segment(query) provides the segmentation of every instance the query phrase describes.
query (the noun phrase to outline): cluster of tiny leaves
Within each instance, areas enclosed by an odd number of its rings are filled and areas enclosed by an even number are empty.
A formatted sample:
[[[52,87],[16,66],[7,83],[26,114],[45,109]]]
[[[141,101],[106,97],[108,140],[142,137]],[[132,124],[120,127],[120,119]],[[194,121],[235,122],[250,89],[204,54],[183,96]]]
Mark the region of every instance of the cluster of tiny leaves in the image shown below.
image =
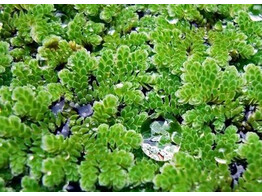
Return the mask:
[[[211,4],[193,5],[158,5],[130,4],[112,5],[94,4],[48,5],[44,4],[32,5],[23,4],[5,5],[0,4],[0,191],[68,191],[72,190],[93,191],[262,191],[262,161],[261,157],[262,143],[262,5],[242,5]],[[171,142],[179,147],[179,151],[169,160],[163,163],[152,159],[142,151],[143,139],[150,130],[150,122],[165,120],[170,121],[170,130]],[[231,165],[242,161],[246,163],[243,172],[234,180]],[[87,107],[89,112],[82,112]]]

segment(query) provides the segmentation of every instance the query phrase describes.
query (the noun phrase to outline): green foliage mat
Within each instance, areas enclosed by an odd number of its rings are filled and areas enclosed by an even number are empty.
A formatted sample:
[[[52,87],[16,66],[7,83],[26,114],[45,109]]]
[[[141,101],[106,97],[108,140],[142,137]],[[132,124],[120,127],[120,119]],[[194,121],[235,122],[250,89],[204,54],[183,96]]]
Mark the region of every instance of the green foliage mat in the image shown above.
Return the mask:
[[[0,5],[0,191],[262,191],[262,20],[262,5],[43,5]],[[154,152],[159,146],[176,145],[175,152],[169,159],[159,152]],[[161,134],[150,139],[150,126],[156,121],[155,134]],[[161,128],[162,122],[168,122],[167,128]],[[146,143],[147,152],[142,148],[146,138]]]

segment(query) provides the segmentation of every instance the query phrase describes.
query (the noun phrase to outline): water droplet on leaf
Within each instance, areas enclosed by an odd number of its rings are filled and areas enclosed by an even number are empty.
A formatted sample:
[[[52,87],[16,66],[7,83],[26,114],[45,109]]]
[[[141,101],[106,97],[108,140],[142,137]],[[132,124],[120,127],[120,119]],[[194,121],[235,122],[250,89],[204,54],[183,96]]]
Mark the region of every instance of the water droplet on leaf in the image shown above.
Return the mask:
[[[174,18],[176,19],[168,20],[169,24],[176,24],[178,21],[178,19]]]
[[[150,124],[150,134],[144,134],[144,139],[142,145],[142,149],[145,154],[151,158],[157,161],[168,161],[172,159],[174,154],[178,152],[180,148],[180,146],[174,144],[171,139],[174,134],[169,132],[170,128],[170,123],[167,121],[154,121],[154,122]]]
[[[252,21],[262,21],[262,15],[257,15],[249,14],[250,17]]]
[[[217,157],[215,157],[215,159],[218,163],[225,164],[226,164],[227,161],[223,159],[221,159]]]

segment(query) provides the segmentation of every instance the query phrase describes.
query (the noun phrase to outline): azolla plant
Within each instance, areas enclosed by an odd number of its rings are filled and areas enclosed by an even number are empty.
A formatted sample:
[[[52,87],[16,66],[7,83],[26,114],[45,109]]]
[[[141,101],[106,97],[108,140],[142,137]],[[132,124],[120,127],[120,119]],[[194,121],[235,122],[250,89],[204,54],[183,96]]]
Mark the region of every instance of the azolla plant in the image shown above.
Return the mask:
[[[189,191],[262,191],[262,12],[262,5],[39,5],[26,5],[0,5],[0,191]]]

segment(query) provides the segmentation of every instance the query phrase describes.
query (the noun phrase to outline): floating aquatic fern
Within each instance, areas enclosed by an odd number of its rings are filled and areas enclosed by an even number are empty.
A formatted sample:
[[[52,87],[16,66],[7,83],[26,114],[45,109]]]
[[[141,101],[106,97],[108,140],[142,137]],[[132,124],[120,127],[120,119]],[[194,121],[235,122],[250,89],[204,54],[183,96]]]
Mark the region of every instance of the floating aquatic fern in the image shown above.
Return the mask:
[[[227,191],[262,191],[262,68],[262,5],[211,5],[137,5],[133,4],[109,5],[87,5],[83,4],[61,5],[28,5],[24,4],[6,5],[0,4],[0,191],[26,191],[30,192],[55,191]]]

